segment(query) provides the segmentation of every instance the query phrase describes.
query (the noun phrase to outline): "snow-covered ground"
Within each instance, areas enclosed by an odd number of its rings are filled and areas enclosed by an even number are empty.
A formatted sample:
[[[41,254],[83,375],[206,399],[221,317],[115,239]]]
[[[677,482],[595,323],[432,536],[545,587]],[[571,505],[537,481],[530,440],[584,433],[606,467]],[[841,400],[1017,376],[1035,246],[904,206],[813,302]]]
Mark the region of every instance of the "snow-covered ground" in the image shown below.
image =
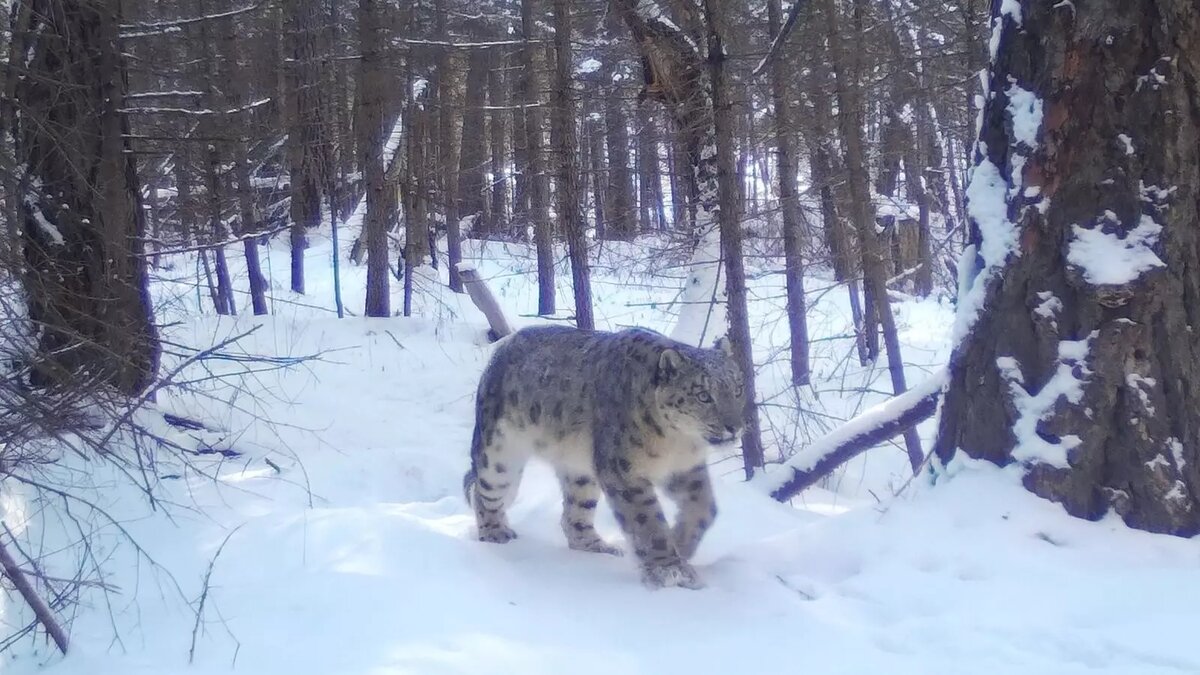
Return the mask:
[[[559,530],[560,495],[550,470],[532,465],[510,517],[521,538],[506,546],[478,543],[459,485],[466,468],[476,379],[490,352],[482,318],[464,297],[434,290],[422,296],[420,317],[381,319],[333,316],[327,241],[317,236],[308,254],[308,297],[287,293],[287,252],[281,245],[264,258],[274,314],[217,319],[195,286],[195,259],[178,257],[153,286],[170,341],[201,347],[257,327],[232,349],[271,356],[319,356],[292,369],[257,372],[230,383],[207,380],[160,397],[159,405],[225,431],[205,433],[206,441],[244,453],[236,459],[207,454],[198,473],[165,462],[156,469],[170,507],[152,511],[145,498],[101,463],[71,464],[72,478],[145,549],[142,556],[104,519],[74,511],[96,527],[95,558],[104,562],[111,593],[89,590],[72,614],[72,654],[63,660],[42,639],[24,638],[0,667],[7,672],[88,675],[249,673],[255,675],[370,675],[460,673],[703,673],[770,672],[937,674],[1199,673],[1200,653],[1190,641],[1200,623],[1200,542],[1129,531],[1115,519],[1086,523],[1024,492],[1012,471],[957,461],[932,485],[924,479],[905,484],[906,458],[898,447],[877,448],[790,505],[777,504],[743,481],[735,460],[714,463],[721,513],[696,557],[707,589],[646,591],[629,560],[569,551]],[[852,354],[845,291],[820,278],[810,279],[815,385],[796,394],[786,386],[782,275],[762,273],[753,283],[755,339],[771,449],[791,448],[887,395],[886,374],[859,366]],[[605,328],[636,324],[667,330],[674,283],[648,273],[682,275],[651,252],[606,245],[599,253],[595,277],[596,316]],[[522,247],[492,244],[467,250],[517,323],[529,323],[537,302],[531,255]],[[897,309],[913,383],[945,362],[953,315],[947,302],[906,302]],[[362,309],[363,268],[343,264],[347,308]],[[235,361],[212,361],[183,370],[181,380],[245,368]],[[56,532],[26,531],[49,551],[74,537],[65,522]],[[9,601],[1,617],[10,628],[28,621],[26,609]],[[601,508],[598,529],[614,542],[621,539],[611,515]],[[570,305],[569,275],[562,271],[559,302]],[[55,559],[70,574],[78,560],[71,552]],[[8,496],[6,522],[22,504]]]

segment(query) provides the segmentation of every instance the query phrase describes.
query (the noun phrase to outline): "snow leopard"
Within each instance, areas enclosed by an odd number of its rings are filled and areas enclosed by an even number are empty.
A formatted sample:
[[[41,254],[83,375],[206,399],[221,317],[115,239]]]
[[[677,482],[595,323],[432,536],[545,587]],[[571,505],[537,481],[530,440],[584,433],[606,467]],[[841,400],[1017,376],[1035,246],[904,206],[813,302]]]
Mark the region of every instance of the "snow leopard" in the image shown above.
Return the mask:
[[[718,513],[706,460],[714,448],[729,447],[740,440],[746,403],[743,374],[734,359],[728,338],[718,339],[712,348],[693,347],[644,328],[605,332],[558,326],[524,328],[502,339],[482,373],[476,394],[475,423],[471,446],[471,466],[463,480],[464,495],[474,510],[479,540],[505,544],[516,537],[505,514],[515,498],[527,460],[535,456],[554,466],[563,495],[562,529],[571,549],[617,555],[623,552],[597,535],[593,517],[603,494],[636,557],[643,583],[652,589],[673,586],[695,589],[705,586],[689,562]],[[675,524],[669,528],[655,488],[660,488],[679,507]]]

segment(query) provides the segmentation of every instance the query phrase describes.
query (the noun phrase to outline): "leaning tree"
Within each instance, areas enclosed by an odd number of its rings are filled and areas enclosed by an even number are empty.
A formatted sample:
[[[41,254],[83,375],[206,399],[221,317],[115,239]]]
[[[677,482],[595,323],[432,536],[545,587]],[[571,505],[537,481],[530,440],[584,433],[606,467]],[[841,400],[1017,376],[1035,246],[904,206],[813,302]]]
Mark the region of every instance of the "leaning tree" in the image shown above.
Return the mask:
[[[120,44],[120,2],[116,0],[19,0],[15,13],[20,19],[13,32],[27,61],[7,75],[14,78],[12,128],[18,165],[25,286],[30,318],[39,335],[35,382],[69,385],[85,374],[131,395],[143,391],[158,373],[159,349],[147,287],[147,262],[143,251],[145,224],[126,116],[122,112],[127,86],[124,59]]]
[[[994,1],[988,92],[968,198],[974,245],[962,263],[956,344],[935,452],[944,463],[958,452],[1004,465],[1020,463],[1028,489],[1063,505],[1070,514],[1095,519],[1113,509],[1132,527],[1181,535],[1200,533],[1200,185],[1200,10],[1194,0],[1091,0],[1075,2]]]

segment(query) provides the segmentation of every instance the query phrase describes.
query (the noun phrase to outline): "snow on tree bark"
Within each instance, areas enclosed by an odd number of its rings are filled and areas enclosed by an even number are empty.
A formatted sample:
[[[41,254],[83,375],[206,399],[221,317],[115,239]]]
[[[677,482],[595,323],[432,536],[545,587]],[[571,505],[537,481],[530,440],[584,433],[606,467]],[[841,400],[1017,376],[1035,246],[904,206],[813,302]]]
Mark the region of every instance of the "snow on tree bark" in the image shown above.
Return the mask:
[[[1057,502],[1074,515],[1095,519],[1113,509],[1132,527],[1187,536],[1200,532],[1200,349],[1194,333],[1200,317],[1200,53],[1200,15],[1193,0],[1105,0],[1074,4],[1010,0],[994,5],[989,84],[973,176],[966,193],[976,253],[959,263],[964,279],[949,386],[935,451],[943,463],[959,452],[1000,464],[1021,463],[1029,490]]]

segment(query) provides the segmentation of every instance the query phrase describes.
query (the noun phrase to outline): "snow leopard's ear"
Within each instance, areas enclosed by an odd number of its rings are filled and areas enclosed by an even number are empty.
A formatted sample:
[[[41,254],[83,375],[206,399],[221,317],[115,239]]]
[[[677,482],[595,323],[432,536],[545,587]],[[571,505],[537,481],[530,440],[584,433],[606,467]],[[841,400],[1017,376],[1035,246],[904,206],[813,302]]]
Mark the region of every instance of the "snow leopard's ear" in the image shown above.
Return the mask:
[[[678,351],[669,348],[662,351],[659,360],[655,377],[655,384],[662,384],[668,382],[675,377],[679,371],[682,362],[682,358]]]
[[[731,342],[727,336],[723,336],[717,339],[714,344],[714,348],[723,352],[728,356],[733,356],[733,348]]]

